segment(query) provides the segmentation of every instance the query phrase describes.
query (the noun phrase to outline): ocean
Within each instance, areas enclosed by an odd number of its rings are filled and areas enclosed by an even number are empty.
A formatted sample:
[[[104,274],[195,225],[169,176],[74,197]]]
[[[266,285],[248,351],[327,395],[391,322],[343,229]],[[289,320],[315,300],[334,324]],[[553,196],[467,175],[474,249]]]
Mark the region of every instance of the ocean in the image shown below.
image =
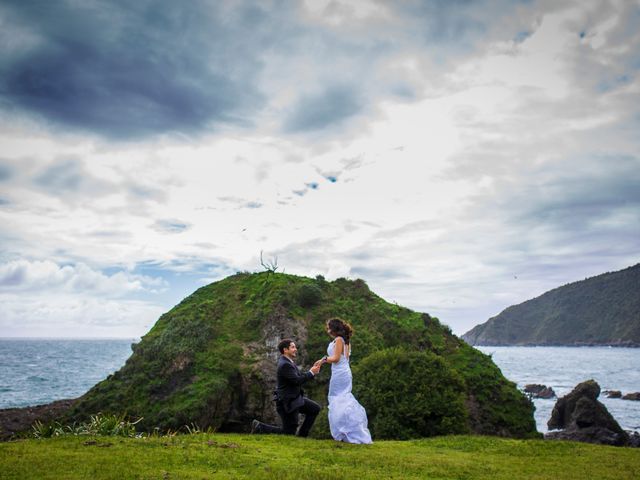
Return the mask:
[[[504,376],[517,384],[521,390],[527,384],[542,384],[552,387],[558,397],[568,394],[578,383],[591,379],[597,380],[602,392],[608,390],[620,390],[623,394],[640,391],[640,348],[584,347],[475,347],[483,352],[492,356],[493,361],[501,370]],[[602,393],[599,398],[623,429],[640,431],[640,401],[634,401],[608,398]],[[548,432],[547,423],[557,399],[533,399],[536,409],[535,416],[538,432]]]
[[[131,354],[131,344],[138,339],[6,339],[0,339],[0,408],[22,407],[42,404],[61,399],[75,398],[85,393],[88,389],[120,368]],[[602,390],[620,390],[624,393],[640,391],[640,349],[596,347],[478,347],[481,351],[490,355],[506,377],[516,383],[521,390],[527,383],[538,383],[552,387],[558,396],[566,395],[580,382],[594,378],[600,385]],[[624,429],[640,431],[640,402],[617,399],[609,399],[602,395],[600,399]],[[541,432],[547,432],[546,425],[556,400],[535,399],[537,428]]]
[[[0,408],[22,407],[48,403],[55,400],[75,398],[83,394],[91,387],[122,367],[131,353],[131,345],[136,339],[5,339],[0,339]]]

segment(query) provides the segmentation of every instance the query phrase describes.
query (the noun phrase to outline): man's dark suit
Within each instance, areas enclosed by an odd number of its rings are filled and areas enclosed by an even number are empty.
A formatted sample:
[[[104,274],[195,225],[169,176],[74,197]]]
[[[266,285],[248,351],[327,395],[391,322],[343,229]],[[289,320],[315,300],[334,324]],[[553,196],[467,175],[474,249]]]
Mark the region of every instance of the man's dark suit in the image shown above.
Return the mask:
[[[310,430],[321,408],[317,403],[305,397],[302,385],[315,377],[310,371],[302,373],[295,364],[283,354],[278,361],[277,372],[277,387],[275,391],[276,403],[276,409],[282,420],[282,427],[278,427],[260,423],[257,432],[262,433],[278,433],[295,435],[298,425],[298,416],[300,412],[305,415],[304,421],[298,432],[298,436],[304,437],[308,436]]]

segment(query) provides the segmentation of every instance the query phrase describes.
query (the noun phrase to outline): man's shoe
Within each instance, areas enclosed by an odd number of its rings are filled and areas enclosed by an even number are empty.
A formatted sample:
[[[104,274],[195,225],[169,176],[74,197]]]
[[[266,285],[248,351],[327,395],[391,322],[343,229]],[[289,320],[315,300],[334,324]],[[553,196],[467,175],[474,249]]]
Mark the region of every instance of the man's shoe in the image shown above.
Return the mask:
[[[254,419],[251,424],[251,434],[255,434],[260,433],[261,429],[260,427],[260,423],[258,420]]]

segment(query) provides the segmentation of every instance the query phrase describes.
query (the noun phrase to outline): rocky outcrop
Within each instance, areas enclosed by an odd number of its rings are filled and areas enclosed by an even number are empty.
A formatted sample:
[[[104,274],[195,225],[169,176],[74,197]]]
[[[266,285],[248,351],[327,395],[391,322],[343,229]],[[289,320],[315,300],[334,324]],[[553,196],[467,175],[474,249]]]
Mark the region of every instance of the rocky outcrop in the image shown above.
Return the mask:
[[[524,392],[528,394],[533,398],[537,398],[548,399],[556,397],[556,395],[553,389],[544,385],[538,384],[527,384],[524,388]]]
[[[608,397],[606,398],[621,398],[622,396],[622,395],[621,391],[615,390],[609,390],[611,391],[606,391],[602,392]]]
[[[0,441],[8,440],[16,435],[30,430],[32,425],[37,421],[47,424],[58,418],[68,411],[73,404],[78,400],[75,399],[66,399],[53,402],[49,404],[20,408],[0,409]]]
[[[545,439],[566,440],[620,446],[629,445],[629,436],[620,426],[603,404],[597,400],[600,394],[600,386],[593,380],[589,380],[576,386],[572,392],[558,400],[552,412],[551,418],[547,424],[550,430],[562,430],[557,432],[551,431],[545,435]]]
[[[633,393],[629,393],[624,395],[622,398],[624,400],[640,401],[640,392],[635,392]]]

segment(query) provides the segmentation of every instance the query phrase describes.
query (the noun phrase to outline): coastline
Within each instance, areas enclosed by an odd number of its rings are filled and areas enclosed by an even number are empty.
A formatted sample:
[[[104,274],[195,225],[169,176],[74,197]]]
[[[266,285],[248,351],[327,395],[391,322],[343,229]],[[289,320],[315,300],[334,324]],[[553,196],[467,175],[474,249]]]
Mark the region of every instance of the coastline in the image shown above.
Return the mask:
[[[64,399],[54,401],[50,403],[32,406],[12,408],[0,409],[0,441],[7,441],[13,436],[29,430],[36,421],[47,423],[59,418],[72,407],[78,399]]]

